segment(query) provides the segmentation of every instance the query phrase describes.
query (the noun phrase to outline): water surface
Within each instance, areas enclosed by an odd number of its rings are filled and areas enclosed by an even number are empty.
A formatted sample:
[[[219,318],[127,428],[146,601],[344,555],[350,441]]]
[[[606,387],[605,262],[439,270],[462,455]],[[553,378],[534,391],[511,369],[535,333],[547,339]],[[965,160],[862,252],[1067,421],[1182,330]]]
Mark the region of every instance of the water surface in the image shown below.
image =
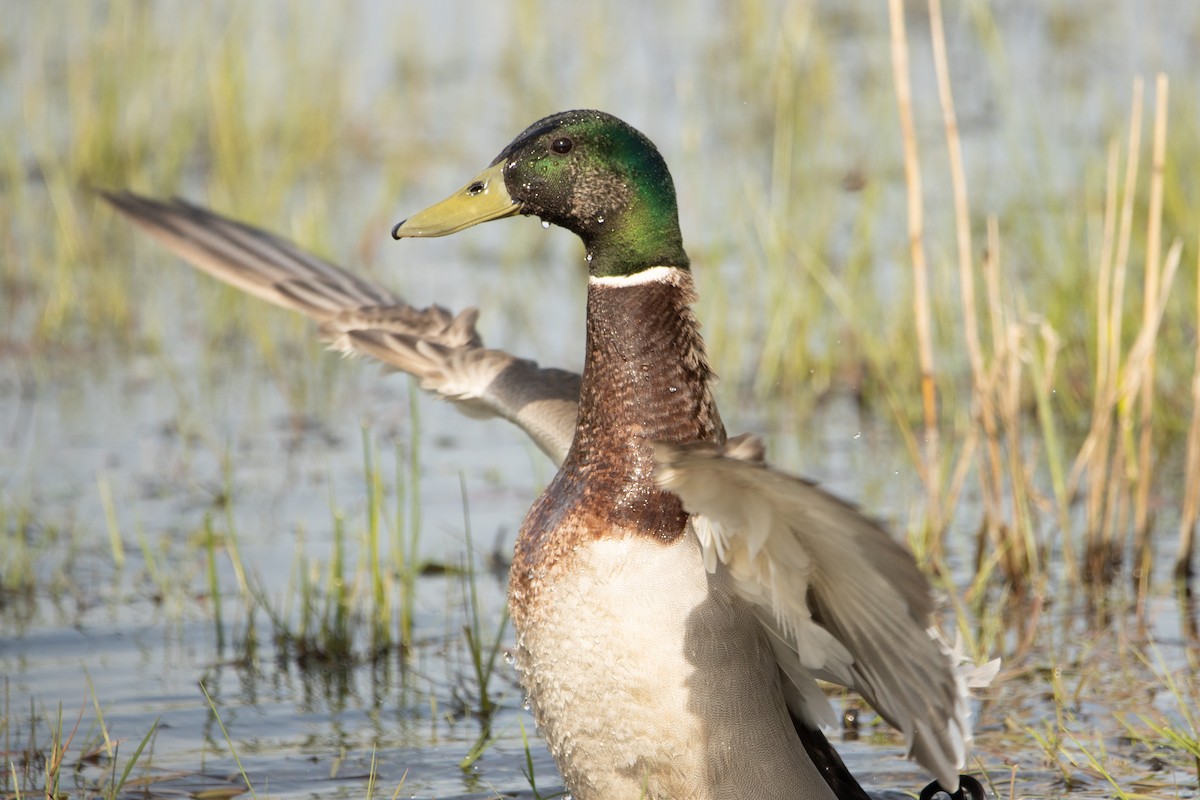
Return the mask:
[[[119,743],[116,756],[87,760],[69,779],[103,783],[158,721],[138,776],[154,795],[240,786],[235,753],[260,796],[361,796],[373,766],[380,792],[415,797],[530,795],[525,739],[539,790],[557,791],[556,768],[538,740],[513,673],[502,657],[490,689],[501,707],[492,722],[494,739],[472,767],[458,767],[482,730],[463,626],[472,623],[464,577],[437,573],[416,581],[413,648],[321,664],[273,641],[262,606],[249,605],[225,548],[216,551],[221,616],[209,588],[206,524],[234,536],[251,585],[293,621],[302,575],[326,579],[341,523],[350,575],[363,574],[366,486],[362,434],[378,452],[388,508],[408,508],[400,493],[420,498],[420,556],[453,569],[473,559],[484,635],[501,623],[505,559],[527,506],[552,474],[551,466],[518,432],[499,422],[468,422],[452,409],[411,392],[405,378],[304,345],[311,331],[260,304],[232,300],[152,245],[129,247],[137,234],[106,210],[95,210],[90,226],[130,269],[135,316],[127,342],[75,333],[58,346],[37,346],[29,329],[49,296],[14,302],[0,327],[0,524],[9,529],[6,564],[26,563],[32,589],[0,593],[0,672],[4,675],[6,762],[21,763],[27,743],[46,748],[60,708],[65,732],[83,715],[76,743],[99,741],[99,720]],[[754,277],[756,190],[778,204],[823,197],[818,206],[790,209],[795,218],[827,217],[830,230],[822,255],[836,263],[856,246],[854,222],[864,202],[881,202],[898,224],[872,232],[881,285],[905,290],[899,139],[895,129],[885,14],[875,3],[609,3],[570,13],[551,3],[148,5],[148,30],[109,24],[129,8],[74,4],[5,4],[0,122],[9,133],[1,155],[28,168],[24,193],[49,209],[44,151],[69,147],[73,58],[105,35],[178,52],[181,81],[215,81],[218,48],[230,44],[246,61],[244,96],[250,121],[284,113],[277,104],[298,64],[333,72],[347,120],[327,147],[346,150],[348,166],[336,173],[295,176],[298,188],[263,225],[305,239],[308,186],[332,187],[317,241],[309,242],[401,290],[415,303],[484,307],[481,328],[490,344],[577,369],[582,349],[582,254],[568,236],[530,221],[485,227],[448,240],[391,244],[387,229],[404,214],[458,187],[530,120],[570,106],[606,107],[647,131],[669,158],[680,190],[684,235],[691,242],[728,425],[766,434],[776,461],[819,480],[903,529],[919,506],[920,487],[896,430],[875,415],[864,415],[850,401],[828,403],[798,421],[787,405],[751,396],[754,368],[747,366],[772,332],[754,313],[772,286]],[[1121,129],[1134,76],[1165,69],[1171,75],[1180,120],[1172,130],[1194,133],[1198,10],[1178,2],[1057,2],[1036,7],[977,3],[946,9],[954,81],[976,207],[985,213],[1056,213],[1037,198],[1071,196],[1103,162],[1107,140]],[[1005,790],[1012,765],[1016,796],[1102,797],[1112,793],[1080,751],[1096,752],[1127,784],[1148,787],[1147,794],[1195,796],[1197,777],[1127,737],[1123,721],[1154,712],[1180,724],[1179,703],[1159,676],[1192,673],[1196,659],[1194,626],[1172,596],[1154,596],[1148,631],[1138,630],[1116,591],[1116,603],[1099,625],[1081,598],[1059,597],[1038,612],[1036,638],[1023,647],[1021,625],[1004,636],[1012,660],[980,711],[980,762]],[[783,58],[800,102],[813,102],[807,146],[794,160],[807,185],[791,200],[773,183],[773,100],[781,89],[766,79]],[[903,743],[865,718],[867,734],[839,743],[846,762],[871,790],[914,790],[928,779],[902,758]],[[128,169],[128,183],[159,194],[179,192],[234,213],[227,189],[205,158],[185,156],[181,171],[146,153]],[[930,171],[944,169],[923,9],[910,9],[917,119]],[[147,78],[120,57],[91,64],[118,87],[122,113],[149,115],[165,126],[177,112],[140,93]],[[7,258],[40,269],[32,254],[59,228],[7,204]],[[971,583],[971,546],[980,511],[966,503],[948,544],[959,588]],[[1062,743],[1078,783],[1066,785],[1030,732],[1077,730],[1081,743]],[[929,181],[934,233],[949,226],[947,182]],[[1178,515],[1170,497],[1159,500],[1164,565]],[[286,159],[281,142],[248,144],[253,164]],[[845,189],[849,173],[879,188],[874,200]],[[407,165],[386,179],[369,159],[395,159]],[[124,565],[116,564],[110,528],[123,541]],[[88,296],[69,306],[73,315],[87,317]]]

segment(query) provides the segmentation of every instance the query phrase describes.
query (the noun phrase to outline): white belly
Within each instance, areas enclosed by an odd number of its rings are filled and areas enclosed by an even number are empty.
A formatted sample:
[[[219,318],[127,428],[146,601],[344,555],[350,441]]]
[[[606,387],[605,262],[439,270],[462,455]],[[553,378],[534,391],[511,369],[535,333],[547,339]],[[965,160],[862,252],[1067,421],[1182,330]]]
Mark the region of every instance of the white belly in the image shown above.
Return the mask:
[[[546,585],[518,634],[518,665],[537,720],[575,800],[731,800],[745,798],[833,798],[796,737],[778,686],[779,675],[765,635],[747,607],[723,590],[724,574],[710,575],[703,568],[698,543],[690,532],[671,546],[641,537],[590,542],[573,556],[571,572]]]

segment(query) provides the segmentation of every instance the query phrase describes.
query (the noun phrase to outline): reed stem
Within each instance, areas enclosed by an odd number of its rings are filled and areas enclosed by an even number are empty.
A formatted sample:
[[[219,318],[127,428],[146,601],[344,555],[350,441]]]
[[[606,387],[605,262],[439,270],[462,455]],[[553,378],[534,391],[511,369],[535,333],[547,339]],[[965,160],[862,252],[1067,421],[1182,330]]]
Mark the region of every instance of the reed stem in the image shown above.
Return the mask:
[[[940,444],[929,294],[928,267],[923,242],[924,219],[919,157],[912,108],[911,82],[903,0],[888,0],[894,84],[903,144],[905,181],[907,194],[908,237],[913,274],[914,309],[924,426],[923,459],[920,470],[927,497],[927,526],[935,541],[940,540],[943,526],[940,492]]]

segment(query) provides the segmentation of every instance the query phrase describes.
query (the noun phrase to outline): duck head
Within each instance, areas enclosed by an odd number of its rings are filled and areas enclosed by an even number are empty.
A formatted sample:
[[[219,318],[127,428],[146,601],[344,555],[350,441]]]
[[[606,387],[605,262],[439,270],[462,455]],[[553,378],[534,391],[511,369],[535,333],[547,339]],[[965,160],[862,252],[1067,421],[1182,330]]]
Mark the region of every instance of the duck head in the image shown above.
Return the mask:
[[[448,198],[404,220],[392,229],[393,238],[444,236],[486,221],[520,214],[533,215],[578,234],[587,249],[590,274],[597,276],[630,275],[652,266],[688,267],[689,261],[682,244],[674,186],[669,170],[654,144],[637,130],[606,112],[577,109],[549,116],[531,125],[502,150],[490,166]]]

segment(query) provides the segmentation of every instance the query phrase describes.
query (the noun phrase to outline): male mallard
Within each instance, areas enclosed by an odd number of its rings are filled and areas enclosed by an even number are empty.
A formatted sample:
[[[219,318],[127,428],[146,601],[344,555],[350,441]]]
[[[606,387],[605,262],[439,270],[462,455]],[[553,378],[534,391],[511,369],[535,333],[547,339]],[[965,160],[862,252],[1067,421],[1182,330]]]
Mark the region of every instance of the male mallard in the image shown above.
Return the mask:
[[[439,307],[417,311],[395,296],[272,236],[181,202],[165,204],[124,193],[105,196],[147,230],[209,272],[258,296],[313,316],[338,349],[363,351],[419,376],[423,386],[476,414],[499,415],[521,426],[562,467],[521,526],[510,576],[510,607],[518,639],[518,666],[537,720],[575,800],[642,798],[866,798],[819,729],[836,721],[816,678],[854,688],[905,735],[910,753],[950,789],[957,789],[969,734],[963,675],[946,647],[928,633],[933,605],[928,584],[908,552],[858,511],[814,486],[765,466],[757,439],[727,438],[711,393],[711,374],[691,306],[694,294],[670,173],[653,143],[622,121],[597,111],[570,111],[542,119],[523,132],[480,175],[451,197],[395,226],[394,237],[445,235],[497,217],[530,214],[577,233],[586,245],[589,274],[586,357],[582,378],[483,348],[470,310],[455,317]]]

